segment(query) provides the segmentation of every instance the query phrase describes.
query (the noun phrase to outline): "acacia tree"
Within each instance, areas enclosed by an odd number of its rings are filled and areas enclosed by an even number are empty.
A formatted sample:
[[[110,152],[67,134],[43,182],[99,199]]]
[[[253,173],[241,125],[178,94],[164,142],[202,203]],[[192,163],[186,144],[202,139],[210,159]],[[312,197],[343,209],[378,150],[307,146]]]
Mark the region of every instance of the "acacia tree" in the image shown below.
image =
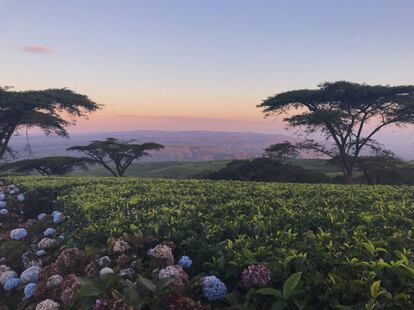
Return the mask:
[[[284,141],[284,142],[271,145],[264,150],[263,157],[275,160],[284,160],[298,158],[300,154],[299,155],[298,147],[290,142],[288,141]]]
[[[122,177],[127,169],[133,161],[144,156],[148,156],[151,154],[147,151],[164,149],[162,145],[155,143],[148,143],[140,144],[134,143],[136,140],[121,140],[114,138],[107,138],[106,140],[100,141],[93,141],[89,144],[84,146],[75,146],[68,148],[68,151],[78,151],[85,154],[100,164],[109,171],[110,171],[113,176],[118,177]],[[112,167],[110,166],[112,161]]]
[[[0,88],[0,160],[9,149],[8,145],[11,137],[20,129],[26,127],[26,128],[37,127],[41,128],[45,134],[56,134],[59,136],[69,136],[65,127],[75,123],[76,118],[85,116],[88,113],[97,110],[99,107],[96,103],[90,100],[87,96],[76,93],[68,89],[55,89],[20,91],[11,91],[10,88]]]
[[[55,157],[48,157],[32,159],[27,159],[5,164],[0,167],[0,170],[5,171],[13,171],[18,172],[29,173],[35,171],[42,175],[46,176],[53,175],[64,175],[72,171],[76,168],[87,169],[87,165],[96,163],[93,159],[87,158],[74,157],[62,156],[57,156]]]
[[[305,135],[320,133],[333,144],[333,149],[310,140],[298,146],[322,153],[331,157],[339,157],[346,182],[351,182],[356,163],[363,149],[373,144],[373,136],[383,128],[392,125],[401,126],[414,123],[414,86],[388,86],[359,84],[343,81],[320,84],[318,89],[306,89],[284,92],[267,98],[258,105],[266,115],[281,114],[289,112],[289,116],[283,119],[291,127],[304,128]],[[297,112],[292,115],[293,110]]]

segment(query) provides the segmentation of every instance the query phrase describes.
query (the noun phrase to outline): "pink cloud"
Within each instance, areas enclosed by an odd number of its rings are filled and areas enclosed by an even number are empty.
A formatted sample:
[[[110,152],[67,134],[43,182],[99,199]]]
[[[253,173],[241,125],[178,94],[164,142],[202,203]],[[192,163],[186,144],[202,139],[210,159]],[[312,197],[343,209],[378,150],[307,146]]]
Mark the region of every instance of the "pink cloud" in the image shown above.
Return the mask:
[[[21,48],[22,51],[31,53],[48,54],[52,53],[53,51],[49,47],[38,45],[29,45]]]

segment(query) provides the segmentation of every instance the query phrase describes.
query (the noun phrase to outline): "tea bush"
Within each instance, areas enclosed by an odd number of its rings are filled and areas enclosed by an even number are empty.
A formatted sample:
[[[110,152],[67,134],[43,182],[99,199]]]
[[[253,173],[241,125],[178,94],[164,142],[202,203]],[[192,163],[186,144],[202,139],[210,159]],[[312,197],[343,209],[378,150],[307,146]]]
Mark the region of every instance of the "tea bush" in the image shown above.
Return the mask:
[[[61,209],[67,217],[64,226],[67,245],[85,247],[105,243],[108,238],[132,233],[153,236],[160,241],[172,240],[177,246],[177,250],[193,258],[192,274],[205,273],[218,275],[229,289],[228,304],[235,309],[267,309],[271,303],[275,309],[383,309],[405,309],[414,307],[414,188],[406,186],[317,185],[193,180],[156,180],[101,178],[72,178],[14,177],[10,180],[26,190],[28,200],[35,204],[40,192],[45,197],[38,208],[43,210],[47,204]],[[242,288],[240,275],[247,266],[256,263],[264,264],[271,270],[272,278],[268,288],[247,291]]]

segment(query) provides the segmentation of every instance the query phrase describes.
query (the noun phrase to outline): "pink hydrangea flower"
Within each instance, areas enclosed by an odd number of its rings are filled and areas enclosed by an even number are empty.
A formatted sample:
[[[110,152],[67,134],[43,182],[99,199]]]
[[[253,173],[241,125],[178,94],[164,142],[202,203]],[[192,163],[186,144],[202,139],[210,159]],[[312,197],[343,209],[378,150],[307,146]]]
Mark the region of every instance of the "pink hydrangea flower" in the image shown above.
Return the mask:
[[[265,266],[263,265],[251,265],[242,272],[242,282],[245,287],[249,289],[253,287],[263,287],[265,286],[270,282],[271,278],[271,273],[269,269]]]
[[[188,279],[188,275],[187,274],[180,265],[171,265],[173,266],[168,266],[160,270],[158,275],[159,279],[173,278],[174,280],[173,284],[177,286],[183,286],[187,283]]]
[[[160,244],[156,246],[148,251],[148,255],[151,257],[159,259],[164,260],[166,261],[167,265],[172,265],[174,262],[174,257],[172,251],[172,250],[169,246]]]

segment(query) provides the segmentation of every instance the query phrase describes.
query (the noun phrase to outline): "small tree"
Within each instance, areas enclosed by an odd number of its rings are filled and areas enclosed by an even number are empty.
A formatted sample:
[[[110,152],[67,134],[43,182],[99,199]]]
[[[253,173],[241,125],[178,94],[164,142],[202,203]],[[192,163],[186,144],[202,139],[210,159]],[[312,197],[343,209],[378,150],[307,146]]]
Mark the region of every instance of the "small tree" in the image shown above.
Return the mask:
[[[59,156],[55,157],[48,157],[33,159],[22,160],[2,165],[0,168],[3,171],[13,171],[23,173],[29,173],[35,171],[42,175],[48,176],[51,175],[64,175],[72,172],[75,168],[86,169],[88,164],[93,164],[96,162],[89,158],[68,157],[64,156]]]
[[[362,151],[365,147],[369,147],[374,135],[383,128],[392,125],[401,126],[414,123],[414,85],[408,86],[374,86],[341,81],[330,83],[319,84],[319,89],[307,89],[284,92],[267,98],[257,106],[262,108],[265,115],[279,114],[289,112],[290,116],[284,119],[290,127],[304,128],[304,134],[309,135],[315,133],[321,133],[326,139],[330,141],[334,148],[327,148],[322,145],[307,143],[311,150],[318,151],[326,155],[339,158],[346,181],[351,182],[355,166]],[[294,109],[299,113],[293,114]]]
[[[106,140],[100,141],[93,141],[89,144],[84,146],[75,146],[68,148],[68,151],[78,151],[83,153],[93,159],[98,163],[111,172],[112,175],[116,177],[122,177],[127,169],[133,161],[145,156],[149,156],[151,154],[147,151],[155,150],[159,150],[163,148],[162,145],[155,143],[148,143],[140,144],[134,143],[136,140],[121,140],[114,138],[107,138]],[[112,168],[110,162],[113,162]]]
[[[361,170],[368,184],[383,184],[386,180],[391,178],[398,179],[400,172],[401,168],[404,166],[404,162],[400,159],[392,152],[388,150],[382,149],[378,149],[373,156],[361,156],[358,160],[356,167]]]
[[[297,158],[301,155],[300,154],[296,145],[293,144],[288,141],[284,141],[284,142],[271,145],[264,150],[263,157],[275,160],[284,160]]]
[[[85,116],[87,112],[92,112],[100,108],[97,104],[84,95],[78,94],[68,89],[56,89],[21,91],[10,91],[10,88],[0,88],[0,159],[2,159],[5,153],[10,150],[8,146],[10,139],[16,131],[22,128],[39,127],[47,134],[56,134],[60,136],[67,136],[66,126],[75,123],[75,118]]]

